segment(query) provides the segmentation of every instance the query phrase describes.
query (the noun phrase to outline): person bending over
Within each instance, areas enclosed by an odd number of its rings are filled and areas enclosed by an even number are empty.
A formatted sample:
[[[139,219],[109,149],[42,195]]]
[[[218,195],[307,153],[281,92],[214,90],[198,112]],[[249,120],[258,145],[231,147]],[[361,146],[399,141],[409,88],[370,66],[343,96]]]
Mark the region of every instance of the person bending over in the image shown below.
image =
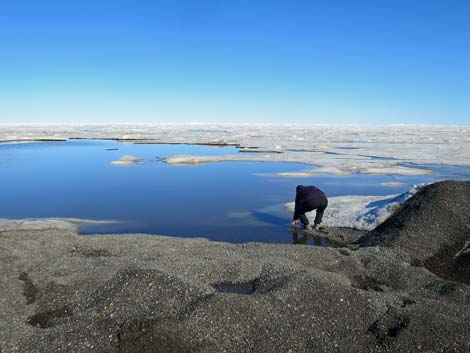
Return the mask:
[[[326,195],[319,189],[314,186],[308,186],[298,185],[296,188],[295,211],[291,225],[294,229],[300,220],[305,229],[312,230],[312,229],[319,230],[323,215],[328,203]],[[309,221],[304,213],[316,210],[316,215],[313,228],[309,223]]]

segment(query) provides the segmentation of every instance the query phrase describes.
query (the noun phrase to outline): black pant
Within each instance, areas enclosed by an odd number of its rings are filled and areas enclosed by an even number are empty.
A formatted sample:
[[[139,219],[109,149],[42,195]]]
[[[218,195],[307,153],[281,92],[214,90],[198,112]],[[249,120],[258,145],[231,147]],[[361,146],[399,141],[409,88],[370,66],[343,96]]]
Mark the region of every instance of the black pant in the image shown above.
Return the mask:
[[[316,216],[314,222],[314,224],[320,224],[322,221],[323,216],[324,212],[328,205],[328,201],[326,197],[325,198],[313,200],[306,200],[306,206],[309,210],[308,212],[315,210],[316,210]],[[298,216],[300,217],[299,218],[304,225],[308,225],[310,223],[305,215],[306,214],[302,214]]]

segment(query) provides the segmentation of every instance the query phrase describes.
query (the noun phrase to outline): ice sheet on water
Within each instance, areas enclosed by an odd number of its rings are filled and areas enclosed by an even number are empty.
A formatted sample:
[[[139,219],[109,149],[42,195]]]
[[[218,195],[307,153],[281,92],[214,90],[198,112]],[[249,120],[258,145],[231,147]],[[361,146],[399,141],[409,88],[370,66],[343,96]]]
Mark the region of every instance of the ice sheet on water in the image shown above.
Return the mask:
[[[111,162],[111,165],[116,166],[124,166],[137,164],[138,165],[142,165],[143,163],[144,158],[134,156],[130,155],[123,155],[119,160]]]
[[[426,175],[431,171],[421,168],[413,168],[413,164],[470,166],[470,126],[434,125],[396,125],[378,126],[356,125],[306,125],[286,124],[282,125],[248,124],[120,124],[118,125],[0,125],[0,141],[16,141],[77,138],[84,139],[112,139],[134,142],[202,144],[236,145],[249,150],[267,151],[266,153],[239,155],[213,156],[181,156],[168,158],[167,163],[192,164],[214,162],[225,160],[290,162],[310,164],[323,168],[324,173],[346,175],[354,172],[368,174],[372,173],[409,175]]]
[[[384,182],[380,183],[381,186],[392,187],[397,187],[405,185],[405,184],[401,182],[397,182],[391,181],[393,182]]]

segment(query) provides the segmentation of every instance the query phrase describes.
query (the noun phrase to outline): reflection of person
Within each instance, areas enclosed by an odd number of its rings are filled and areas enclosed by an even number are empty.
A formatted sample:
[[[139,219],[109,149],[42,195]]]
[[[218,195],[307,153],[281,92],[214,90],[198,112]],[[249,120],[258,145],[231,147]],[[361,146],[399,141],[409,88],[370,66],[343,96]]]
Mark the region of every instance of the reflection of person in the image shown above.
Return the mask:
[[[291,224],[293,228],[301,221],[305,229],[312,229],[319,230],[322,220],[324,212],[328,204],[327,196],[319,189],[314,186],[308,186],[298,185],[296,189],[295,210],[292,223]],[[309,221],[304,213],[316,210],[316,215],[313,228],[309,223]]]
[[[292,235],[293,233],[293,244],[300,245],[304,245],[306,244],[308,239],[308,235],[306,234],[301,238],[299,238],[298,232],[297,230],[293,230]]]
[[[307,234],[303,234],[303,235],[300,239],[299,237],[299,233],[296,229],[292,231],[293,237],[293,244],[298,245],[307,245],[309,239],[311,238],[314,246],[320,246],[322,245],[322,241],[321,237],[318,237]]]

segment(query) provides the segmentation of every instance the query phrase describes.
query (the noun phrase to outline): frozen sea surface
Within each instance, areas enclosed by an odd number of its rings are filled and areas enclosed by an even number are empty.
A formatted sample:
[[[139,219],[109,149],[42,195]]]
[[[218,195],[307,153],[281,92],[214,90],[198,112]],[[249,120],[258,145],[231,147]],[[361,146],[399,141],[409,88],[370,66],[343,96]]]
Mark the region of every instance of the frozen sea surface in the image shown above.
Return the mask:
[[[251,154],[243,153],[235,155],[223,153],[216,156],[212,154],[200,155],[196,158],[192,153],[178,153],[168,156],[167,163],[190,164],[216,162],[224,160],[303,163],[321,168],[322,172],[335,175],[349,175],[353,173],[376,174],[426,175],[429,170],[417,168],[416,164],[440,164],[466,167],[470,167],[470,126],[434,125],[303,125],[287,124],[283,125],[229,124],[167,124],[133,125],[0,125],[0,141],[65,140],[72,138],[91,139],[111,139],[135,142],[231,145],[238,146],[244,151],[251,151]],[[302,176],[316,174],[314,170],[306,168],[300,172]],[[414,163],[414,168],[408,166]]]
[[[469,180],[470,170],[464,167],[429,164],[423,165],[402,162],[397,166],[428,171],[424,174],[365,174],[352,170],[340,177],[313,165],[266,159],[264,163],[253,162],[266,152],[239,152],[240,148],[181,144],[147,144],[142,141],[129,140],[125,143],[109,140],[71,140],[62,142],[0,143],[0,192],[2,199],[0,206],[0,218],[8,219],[31,218],[65,218],[80,224],[83,233],[116,233],[137,232],[190,237],[200,236],[219,241],[238,242],[254,241],[271,242],[292,242],[289,225],[292,216],[288,203],[294,201],[296,184],[314,184],[324,190],[331,200],[325,221],[332,226],[343,225],[366,229],[379,220],[383,220],[393,208],[386,201],[396,202],[395,196],[408,192],[414,184],[449,179]],[[191,165],[187,163],[175,164],[165,163],[168,159],[178,155],[193,156],[190,158],[223,158],[214,163]],[[206,128],[196,133],[207,134]],[[382,205],[380,210],[373,205]],[[306,169],[313,172],[303,174]],[[292,153],[303,154],[302,150]]]

